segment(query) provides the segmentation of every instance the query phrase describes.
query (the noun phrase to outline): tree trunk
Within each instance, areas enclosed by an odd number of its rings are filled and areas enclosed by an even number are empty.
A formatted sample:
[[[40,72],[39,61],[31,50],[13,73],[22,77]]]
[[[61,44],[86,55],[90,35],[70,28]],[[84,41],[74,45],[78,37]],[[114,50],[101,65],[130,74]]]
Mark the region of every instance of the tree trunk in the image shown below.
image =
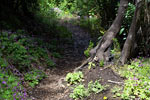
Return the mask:
[[[106,60],[105,59],[108,53],[106,53],[108,49],[111,45],[113,41],[113,38],[115,38],[116,34],[120,31],[121,25],[123,21],[125,12],[126,12],[126,8],[128,7],[128,0],[121,0],[120,3],[120,4],[117,15],[114,21],[111,26],[108,30],[104,35],[100,41],[99,42],[97,46],[90,51],[91,57],[95,59],[94,60],[98,61],[102,60]]]
[[[128,35],[126,40],[122,51],[120,60],[121,64],[123,64],[127,62],[127,60],[131,55],[135,48],[134,49],[135,40],[137,29],[137,23],[140,16],[140,14],[141,2],[137,2],[136,5],[136,7],[132,21],[129,31]]]

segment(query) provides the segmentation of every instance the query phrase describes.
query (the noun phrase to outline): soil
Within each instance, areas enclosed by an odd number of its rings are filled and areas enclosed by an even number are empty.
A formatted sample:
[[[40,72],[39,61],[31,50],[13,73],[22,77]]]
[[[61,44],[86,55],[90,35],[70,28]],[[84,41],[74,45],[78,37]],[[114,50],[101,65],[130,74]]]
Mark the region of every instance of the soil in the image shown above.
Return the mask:
[[[89,33],[80,27],[69,23],[65,23],[65,25],[62,21],[61,25],[65,26],[71,33],[72,31],[72,35],[74,42],[73,44],[63,44],[60,46],[64,49],[64,53],[63,58],[55,60],[57,65],[55,68],[46,69],[45,71],[48,77],[44,79],[34,88],[30,90],[27,91],[29,91],[28,93],[31,99],[34,100],[71,100],[73,99],[69,98],[69,94],[71,93],[71,89],[65,84],[67,83],[63,81],[65,77],[68,72],[73,72],[75,68],[76,68],[83,63],[86,59],[86,58],[83,53],[84,51],[88,46],[88,45],[90,38]],[[105,96],[109,99],[107,100],[122,100],[119,98],[112,98],[113,94],[110,92],[113,87],[120,84],[116,84],[115,82],[123,82],[123,79],[113,71],[110,67],[102,68],[98,66],[89,70],[87,66],[85,66],[82,70],[82,71],[84,74],[84,80],[86,81],[82,82],[87,86],[88,82],[92,81],[91,80],[95,81],[96,80],[101,79],[100,82],[103,85],[109,85],[106,90],[99,94],[92,94],[87,98],[83,99],[86,100],[103,100],[104,95]],[[112,82],[107,81],[109,80],[114,81],[114,83]]]

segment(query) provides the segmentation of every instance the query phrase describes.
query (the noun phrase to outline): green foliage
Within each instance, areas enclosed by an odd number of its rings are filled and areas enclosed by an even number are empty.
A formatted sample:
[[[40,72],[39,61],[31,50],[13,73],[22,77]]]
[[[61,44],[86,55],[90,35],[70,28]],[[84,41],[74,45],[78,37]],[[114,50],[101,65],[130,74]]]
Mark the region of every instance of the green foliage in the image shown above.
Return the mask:
[[[121,95],[120,90],[121,92],[121,88],[117,86],[116,86],[112,88],[111,91],[114,95],[113,97],[120,97]]]
[[[83,73],[79,71],[80,72],[68,73],[66,76],[66,81],[70,84],[77,84],[77,83],[82,81],[83,77]]]
[[[83,99],[85,97],[89,96],[89,92],[88,91],[84,86],[85,85],[79,84],[81,85],[76,86],[73,91],[74,92],[70,94],[70,97],[76,100],[79,99]]]
[[[44,42],[38,39],[33,40],[30,36],[24,35],[25,32],[21,30],[18,30],[17,33],[11,33],[11,34],[8,32],[3,32],[0,36],[0,46],[3,48],[0,48],[1,56],[7,60],[11,63],[16,66],[16,68],[20,70],[21,71],[25,71],[29,68],[31,67],[31,63],[40,63],[42,60],[42,64],[43,63],[50,67],[55,66],[55,64],[50,58],[46,49],[46,48],[41,47],[44,45]],[[59,56],[58,53],[57,56]]]
[[[104,65],[104,60],[100,60],[99,65],[101,67],[105,66]]]
[[[36,86],[39,82],[41,80],[45,77],[46,77],[45,73],[40,70],[36,69],[34,69],[34,70],[27,73],[26,72],[24,79],[25,77],[25,82],[26,80],[31,87],[35,87],[35,84]]]
[[[89,64],[88,69],[92,69],[91,68],[96,66],[93,62],[89,62],[88,64],[88,66]]]
[[[0,65],[2,68],[6,68],[8,66],[8,62],[3,58],[0,56]]]
[[[89,82],[88,85],[88,89],[89,93],[94,92],[96,94],[101,92],[106,89],[106,86],[102,86],[97,79],[93,84],[93,81]]]
[[[85,56],[88,57],[91,55],[89,53],[92,48],[93,48],[94,44],[91,40],[88,47],[84,52]]]
[[[91,93],[95,93],[96,94],[101,92],[106,89],[107,86],[102,86],[97,79],[95,82],[92,81],[88,83],[88,88],[85,88],[84,85],[80,84],[75,87],[73,91],[74,92],[70,94],[70,97],[76,100],[77,99],[82,99],[86,97],[90,96]]]
[[[113,40],[113,49],[111,50],[111,54],[114,55],[114,58],[117,59],[120,57],[121,49],[120,50],[120,45],[117,39],[115,37]]]
[[[10,60],[8,61],[12,61],[13,64],[18,66],[18,69],[22,70],[29,67],[31,63],[30,56],[27,55],[27,51],[25,47],[21,44],[20,43],[17,39],[18,38],[22,35],[17,34],[19,33],[15,34],[11,34],[10,36],[7,32],[5,32],[1,34],[0,37],[1,40],[0,45],[2,48],[0,48],[0,50],[2,53],[2,57],[4,56],[8,59]]]
[[[126,21],[127,22],[131,21],[134,14],[135,9],[135,5],[130,3],[128,3],[128,7],[127,11],[125,15],[125,18],[127,18]]]
[[[122,40],[126,40],[126,36],[128,32],[128,30],[132,21],[132,20],[134,13],[135,9],[135,5],[131,3],[128,3],[128,6],[127,11],[125,15],[125,20],[124,20],[122,25],[121,28],[120,32],[118,33],[121,35],[123,35]]]
[[[86,28],[91,29],[89,30],[93,33],[96,33],[100,31],[98,30],[101,30],[100,34],[102,31],[101,29],[103,28],[99,25],[101,24],[99,20],[102,20],[100,19],[95,16],[92,17],[92,15],[90,18],[86,18],[82,17],[84,18],[81,17],[79,24],[80,26]],[[93,34],[92,33],[92,35],[93,35]]]
[[[56,58],[61,58],[62,57],[59,53],[55,52],[54,53],[53,51],[52,56]]]
[[[3,100],[15,100],[13,99],[20,100],[24,98],[23,94],[24,95],[25,94],[21,93],[21,91],[23,88],[21,84],[19,83],[19,79],[16,77],[11,73],[9,73],[1,69],[0,72],[0,99]]]
[[[141,98],[143,100],[149,100],[150,98],[150,76],[149,71],[150,73],[149,62],[150,62],[149,59],[135,59],[135,60],[131,62],[131,64],[127,66],[127,70],[122,73],[127,79],[125,82],[124,89],[122,93],[121,92],[121,96],[123,99],[130,100],[134,100],[136,96],[137,97]]]

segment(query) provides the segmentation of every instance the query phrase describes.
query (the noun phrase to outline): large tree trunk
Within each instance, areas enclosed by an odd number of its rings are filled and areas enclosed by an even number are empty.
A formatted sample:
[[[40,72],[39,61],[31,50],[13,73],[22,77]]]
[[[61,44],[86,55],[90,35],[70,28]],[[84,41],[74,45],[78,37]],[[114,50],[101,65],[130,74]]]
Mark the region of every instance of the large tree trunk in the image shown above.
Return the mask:
[[[121,25],[123,21],[126,10],[126,9],[128,6],[128,0],[121,0],[120,3],[120,4],[117,15],[114,21],[111,26],[108,30],[104,35],[102,38],[99,42],[97,46],[90,51],[90,52],[92,59],[95,58],[93,59],[97,61],[101,60],[105,60],[106,57],[108,53],[106,53],[108,49],[111,45],[113,41],[113,38],[115,38],[116,34],[120,31]]]
[[[132,21],[129,31],[128,35],[126,40],[122,51],[120,60],[121,64],[124,64],[127,60],[132,54],[132,52],[134,52],[136,42],[135,39],[137,31],[139,25],[137,25],[138,19],[139,21],[140,14],[141,2],[137,2],[136,5],[136,7]]]

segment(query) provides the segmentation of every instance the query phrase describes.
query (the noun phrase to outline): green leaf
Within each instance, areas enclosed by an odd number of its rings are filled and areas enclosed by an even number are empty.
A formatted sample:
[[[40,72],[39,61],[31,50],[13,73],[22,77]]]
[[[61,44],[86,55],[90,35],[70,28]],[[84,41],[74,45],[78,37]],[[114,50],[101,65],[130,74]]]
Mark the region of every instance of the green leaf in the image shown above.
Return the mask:
[[[124,32],[125,28],[121,28],[120,33],[119,31],[119,35],[120,35]]]

